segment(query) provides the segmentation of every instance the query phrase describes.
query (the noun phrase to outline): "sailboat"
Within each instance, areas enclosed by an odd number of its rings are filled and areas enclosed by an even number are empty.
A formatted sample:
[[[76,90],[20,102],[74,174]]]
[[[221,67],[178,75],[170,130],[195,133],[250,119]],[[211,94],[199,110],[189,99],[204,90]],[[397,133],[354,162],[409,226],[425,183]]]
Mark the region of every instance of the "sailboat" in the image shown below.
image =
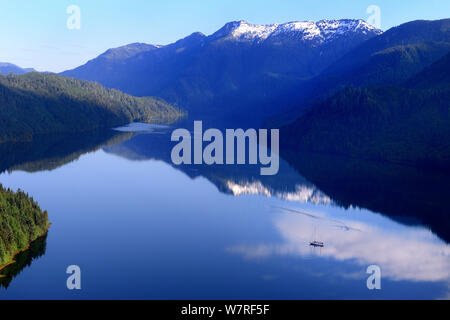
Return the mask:
[[[320,248],[324,247],[324,243],[319,241],[313,240],[314,241],[310,241],[310,246],[315,247],[320,247]],[[314,232],[314,239],[316,239],[315,233],[316,235],[316,229]]]
[[[312,241],[311,243],[310,241],[310,246],[317,247],[324,247],[324,243],[319,241]]]

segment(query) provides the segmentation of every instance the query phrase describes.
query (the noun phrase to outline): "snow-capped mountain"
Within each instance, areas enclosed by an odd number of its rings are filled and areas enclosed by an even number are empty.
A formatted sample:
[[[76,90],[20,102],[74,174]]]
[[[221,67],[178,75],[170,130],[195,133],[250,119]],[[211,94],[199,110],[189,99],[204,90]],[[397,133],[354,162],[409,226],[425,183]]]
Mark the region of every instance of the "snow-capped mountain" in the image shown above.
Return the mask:
[[[252,119],[258,121],[271,113],[281,111],[285,104],[280,102],[279,97],[291,97],[306,89],[306,81],[313,78],[355,47],[363,42],[379,35],[381,31],[360,20],[323,20],[316,22],[306,21],[267,25],[257,25],[242,21],[229,22],[210,36],[197,32],[168,45],[160,46],[141,44],[133,44],[109,50],[86,64],[75,69],[64,72],[63,75],[80,79],[96,81],[108,87],[112,87],[137,96],[159,96],[188,110],[191,115],[197,114],[215,116],[219,114],[237,121],[237,115],[249,119],[246,109],[257,107],[259,112],[252,112]],[[276,111],[272,100],[276,100]]]
[[[223,38],[229,40],[254,41],[260,42],[281,36],[287,36],[295,38],[300,41],[314,41],[318,43],[323,43],[351,33],[370,34],[380,34],[383,32],[360,19],[342,19],[340,20],[321,20],[317,22],[309,21],[299,21],[280,24],[273,24],[265,25],[251,24],[243,20],[228,23],[223,28],[213,35],[214,38]]]

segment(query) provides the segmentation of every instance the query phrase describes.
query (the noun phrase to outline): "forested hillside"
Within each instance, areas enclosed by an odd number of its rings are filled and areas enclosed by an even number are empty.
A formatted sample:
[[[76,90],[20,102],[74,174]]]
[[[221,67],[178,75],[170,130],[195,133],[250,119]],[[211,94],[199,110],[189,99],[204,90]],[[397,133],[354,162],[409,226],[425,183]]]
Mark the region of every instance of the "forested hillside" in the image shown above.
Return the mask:
[[[390,29],[378,36],[364,42],[352,50],[319,75],[309,81],[309,87],[299,86],[298,90],[301,94],[287,111],[267,119],[266,125],[272,127],[278,127],[286,125],[294,120],[304,113],[314,104],[322,101],[348,87],[360,88],[366,86],[393,86],[400,85],[446,55],[450,50],[450,18],[441,20],[427,21],[421,20],[409,22]]]
[[[42,211],[38,204],[31,198],[21,190],[15,192],[4,189],[0,184],[0,267],[12,261],[13,255],[19,251],[24,249],[34,240],[46,233],[48,226],[48,215],[46,211]]]
[[[388,87],[348,88],[323,102],[313,106],[309,112],[299,118],[292,124],[282,128],[283,142],[288,147],[319,152],[348,155],[354,157],[401,163],[432,169],[450,171],[450,83],[448,75],[450,68],[450,53],[410,80],[402,87]]]
[[[282,111],[285,103],[280,103],[280,97],[297,95],[298,88],[303,86],[307,80],[318,74],[359,44],[378,35],[382,32],[361,20],[341,19],[342,20],[301,21],[267,25],[257,25],[242,21],[229,22],[209,36],[197,32],[166,46],[155,46],[140,44],[132,44],[110,50],[76,69],[65,71],[62,75],[79,79],[96,81],[109,88],[115,88],[136,96],[157,95],[186,109],[192,115],[236,122],[258,122],[269,115]]]
[[[33,72],[23,75],[16,75],[0,76],[0,142],[30,140],[36,134],[83,132],[125,124],[136,121],[149,121],[153,119],[157,119],[162,122],[170,122],[184,114],[181,110],[158,98],[148,97],[137,98],[113,89],[107,89],[97,83],[66,78],[52,74],[45,74]]]

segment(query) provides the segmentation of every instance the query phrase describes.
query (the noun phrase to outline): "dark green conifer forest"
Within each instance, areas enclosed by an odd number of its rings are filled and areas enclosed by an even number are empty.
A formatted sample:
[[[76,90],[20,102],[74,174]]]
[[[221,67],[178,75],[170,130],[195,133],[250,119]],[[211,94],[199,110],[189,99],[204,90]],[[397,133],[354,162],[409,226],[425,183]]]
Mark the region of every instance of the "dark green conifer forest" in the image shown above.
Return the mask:
[[[34,135],[43,134],[85,132],[126,124],[138,121],[146,122],[155,119],[160,122],[170,122],[183,115],[183,111],[158,98],[152,97],[134,97],[113,89],[108,89],[97,83],[62,77],[57,75],[33,72],[23,75],[14,75],[0,76],[0,142],[13,141],[30,141]]]
[[[0,267],[12,261],[14,254],[21,250],[25,250],[30,243],[46,233],[48,226],[48,216],[47,211],[43,211],[33,199],[21,190],[15,192],[0,185]]]

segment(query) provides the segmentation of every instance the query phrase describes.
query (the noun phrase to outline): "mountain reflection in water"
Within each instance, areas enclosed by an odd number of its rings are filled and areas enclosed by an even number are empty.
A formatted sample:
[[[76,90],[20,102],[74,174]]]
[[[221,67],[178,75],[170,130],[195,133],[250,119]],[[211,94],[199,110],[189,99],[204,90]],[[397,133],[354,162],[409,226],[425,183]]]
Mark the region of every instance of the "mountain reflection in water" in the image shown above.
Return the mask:
[[[329,297],[334,291],[301,291],[294,283],[317,285],[319,277],[323,283],[347,282],[345,291],[349,297],[369,297],[365,285],[365,268],[372,263],[382,267],[383,288],[392,288],[394,281],[401,289],[383,291],[384,297],[402,298],[414,293],[413,297],[448,298],[450,285],[449,216],[450,208],[448,202],[449,179],[412,168],[340,158],[336,156],[292,153],[281,149],[280,170],[276,176],[260,176],[260,166],[244,165],[173,165],[170,156],[174,142],[170,141],[171,127],[137,124],[117,130],[65,137],[39,137],[33,142],[0,145],[0,169],[13,176],[10,180],[3,174],[1,179],[22,187],[25,179],[35,191],[41,189],[42,179],[46,179],[46,191],[36,198],[46,208],[55,205],[49,214],[59,221],[52,228],[54,256],[45,263],[52,268],[63,258],[72,264],[71,245],[78,244],[76,251],[87,266],[115,261],[119,267],[110,272],[126,270],[127,280],[119,285],[121,297],[152,298],[201,298],[203,292],[211,292],[211,279],[201,266],[205,263],[215,270],[214,278],[217,298],[237,298],[230,286],[233,278],[246,285],[238,290],[248,293],[244,298],[300,298]],[[0,285],[10,290],[12,281],[35,258],[45,253],[46,237],[41,247],[17,257],[20,261],[4,271],[9,275],[0,279]],[[174,291],[169,278],[184,279],[176,267],[186,265],[197,285],[198,295],[187,296]],[[200,191],[209,192],[216,206],[206,215],[195,215],[205,209]],[[142,242],[146,248],[136,257],[136,265],[128,266],[130,242],[137,246]],[[115,292],[102,289],[102,277],[95,277],[100,293],[83,292],[86,298],[102,298]],[[164,281],[155,297],[146,289],[127,292],[128,285],[135,287],[137,282],[147,288]],[[181,201],[187,201],[180,213],[170,204],[171,192],[177,193]],[[146,182],[128,192],[129,175],[137,180],[141,176]],[[150,269],[151,273],[134,277],[127,268]],[[49,286],[49,297],[55,292],[64,297],[58,278],[55,287]],[[308,244],[313,240],[323,242],[325,247],[315,252]],[[255,270],[265,270],[260,282],[253,282]],[[61,189],[61,202],[46,193]],[[105,245],[104,253],[94,250],[92,241]],[[95,175],[104,164],[98,178],[91,181],[92,191],[85,180]],[[117,260],[117,251],[126,256],[126,266]],[[80,208],[66,208],[68,199]],[[74,180],[74,188],[67,183],[69,177]],[[18,174],[14,177],[15,171],[26,171],[26,175]],[[287,291],[273,291],[282,285]],[[142,170],[162,170],[164,174]],[[109,192],[92,194],[103,188]],[[260,285],[262,290],[250,289]],[[83,237],[79,237],[79,230],[83,230]],[[119,240],[115,231],[123,235]],[[140,199],[151,197],[150,202]],[[111,181],[117,185],[111,189]]]
[[[393,219],[408,225],[422,225],[430,228],[447,242],[450,242],[450,201],[445,201],[450,195],[450,177],[444,177],[437,174],[425,173],[410,167],[351,159],[335,156],[304,153],[295,153],[290,150],[281,150],[280,169],[276,176],[260,176],[258,166],[246,165],[184,165],[176,166],[172,164],[170,156],[171,148],[174,144],[170,142],[170,130],[163,128],[147,132],[144,125],[143,133],[121,143],[103,148],[108,153],[112,153],[131,160],[161,160],[193,178],[202,176],[208,179],[222,192],[238,196],[246,194],[257,194],[291,201],[338,205],[344,208],[355,207],[364,208],[387,215]],[[133,125],[131,131],[135,131]]]

